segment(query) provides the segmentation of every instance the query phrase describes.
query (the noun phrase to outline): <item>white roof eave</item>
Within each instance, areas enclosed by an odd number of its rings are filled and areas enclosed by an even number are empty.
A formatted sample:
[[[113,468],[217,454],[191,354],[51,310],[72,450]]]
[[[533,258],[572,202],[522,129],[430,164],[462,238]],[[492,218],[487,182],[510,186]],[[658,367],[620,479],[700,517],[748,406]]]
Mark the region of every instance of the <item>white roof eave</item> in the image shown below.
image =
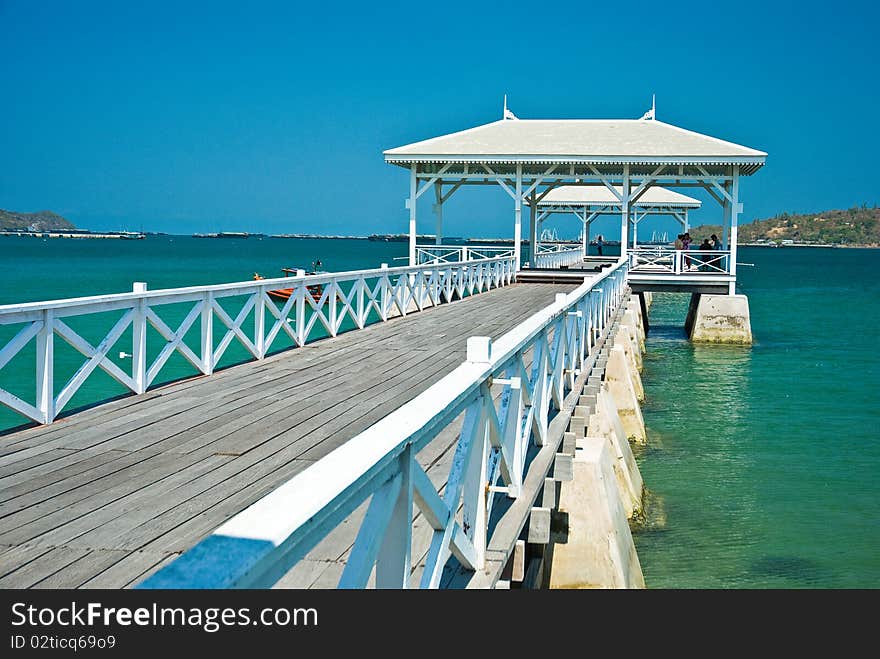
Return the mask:
[[[764,164],[767,156],[736,156],[714,157],[676,156],[647,156],[629,157],[625,156],[613,157],[517,155],[484,155],[438,154],[398,155],[386,152],[383,157],[387,163],[431,163],[442,162],[465,163],[513,163],[548,164],[672,164],[695,165],[738,164]]]

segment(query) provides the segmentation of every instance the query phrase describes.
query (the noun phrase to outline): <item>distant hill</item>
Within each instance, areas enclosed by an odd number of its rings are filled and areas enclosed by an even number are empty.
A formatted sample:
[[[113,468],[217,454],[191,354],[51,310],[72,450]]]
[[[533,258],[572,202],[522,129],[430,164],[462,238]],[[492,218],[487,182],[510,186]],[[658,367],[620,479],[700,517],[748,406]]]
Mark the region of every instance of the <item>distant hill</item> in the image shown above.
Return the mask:
[[[863,206],[842,210],[832,210],[808,214],[792,214],[784,213],[768,219],[760,220],[738,226],[738,243],[791,240],[802,243],[833,244],[855,246],[880,246],[880,208]],[[721,225],[703,225],[689,229],[697,244],[704,237],[721,233]]]
[[[38,231],[61,230],[77,230],[76,226],[62,216],[50,211],[41,211],[34,213],[22,213],[0,209],[0,229],[8,230],[10,229]]]

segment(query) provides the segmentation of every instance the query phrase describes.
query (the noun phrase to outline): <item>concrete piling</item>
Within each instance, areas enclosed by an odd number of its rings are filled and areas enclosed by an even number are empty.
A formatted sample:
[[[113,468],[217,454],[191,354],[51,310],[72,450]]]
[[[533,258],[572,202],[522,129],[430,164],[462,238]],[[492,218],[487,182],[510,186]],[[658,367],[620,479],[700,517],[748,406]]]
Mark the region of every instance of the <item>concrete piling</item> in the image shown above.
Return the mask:
[[[685,329],[692,342],[750,345],[753,341],[752,337],[748,299],[745,295],[711,295],[694,293],[691,297]]]

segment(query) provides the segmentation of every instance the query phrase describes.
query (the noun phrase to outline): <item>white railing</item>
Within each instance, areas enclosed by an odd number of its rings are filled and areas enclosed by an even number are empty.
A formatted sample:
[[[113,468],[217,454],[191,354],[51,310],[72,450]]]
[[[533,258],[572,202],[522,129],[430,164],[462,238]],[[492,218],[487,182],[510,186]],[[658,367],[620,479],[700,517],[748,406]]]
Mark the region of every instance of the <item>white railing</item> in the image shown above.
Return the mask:
[[[572,265],[582,262],[584,257],[583,249],[581,245],[560,245],[549,246],[543,245],[538,245],[534,259],[536,268],[558,268]]]
[[[628,252],[631,272],[646,272],[676,274],[700,273],[721,274],[729,274],[730,250],[677,250],[667,247],[656,246],[652,247],[640,247]]]
[[[554,442],[547,432],[551,415],[560,408],[625,293],[625,260],[570,293],[557,295],[557,300],[494,342],[486,337],[471,337],[467,342],[467,360],[433,386],[220,526],[208,537],[141,584],[141,588],[269,588],[368,498],[369,503],[338,584],[342,588],[364,588],[375,570],[376,588],[408,588],[414,564],[425,562],[419,585],[436,589],[444,568],[453,555],[466,570],[480,570],[485,566],[491,509],[501,495],[516,499],[521,495],[529,447]],[[438,435],[457,438],[449,471],[432,471],[433,481],[415,456]],[[430,538],[413,550],[413,528],[433,528]],[[413,503],[420,512],[414,521]]]
[[[435,245],[416,245],[416,259],[419,264],[435,264],[510,257],[514,255],[514,247],[496,246],[457,246]]]
[[[9,384],[0,378],[0,403],[36,422],[50,423],[92,374],[99,368],[131,392],[143,393],[156,379],[175,351],[200,373],[210,375],[232,342],[237,341],[246,351],[248,358],[262,360],[285,333],[296,347],[316,338],[335,335],[347,327],[362,329],[365,325],[433,306],[511,283],[515,277],[515,259],[508,257],[429,266],[399,267],[260,280],[218,285],[147,291],[145,283],[131,293],[127,293],[0,306],[0,326],[22,326],[0,350],[0,371],[33,340],[36,345],[36,392],[33,404],[8,390]],[[68,317],[117,312],[114,325],[95,346],[64,322]],[[86,359],[56,394],[54,337],[60,337]],[[162,319],[161,308],[184,303],[188,311],[180,324]],[[157,356],[150,363],[147,351],[147,332],[151,326],[164,342]],[[116,362],[111,351],[130,326],[132,335],[131,353],[121,352]],[[193,327],[200,327],[200,349],[188,346],[184,337]],[[243,305],[237,313],[230,314],[219,301],[236,297]],[[253,323],[247,328],[244,320],[253,315]],[[289,295],[286,300],[277,297],[280,290]]]

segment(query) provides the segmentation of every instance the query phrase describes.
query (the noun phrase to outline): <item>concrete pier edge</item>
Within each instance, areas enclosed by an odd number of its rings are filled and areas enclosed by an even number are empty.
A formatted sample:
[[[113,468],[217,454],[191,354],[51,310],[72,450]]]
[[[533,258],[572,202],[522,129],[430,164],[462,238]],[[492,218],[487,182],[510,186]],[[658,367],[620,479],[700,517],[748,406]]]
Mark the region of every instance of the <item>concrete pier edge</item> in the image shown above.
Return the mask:
[[[598,588],[646,588],[629,523],[642,509],[643,482],[630,444],[644,445],[647,439],[639,402],[645,398],[640,376],[647,320],[644,313],[651,303],[649,294],[633,295],[628,301],[589,376],[569,425],[567,436],[575,441],[574,457],[571,463],[572,478],[558,484],[550,542],[545,553],[550,568],[542,584],[553,589]]]

